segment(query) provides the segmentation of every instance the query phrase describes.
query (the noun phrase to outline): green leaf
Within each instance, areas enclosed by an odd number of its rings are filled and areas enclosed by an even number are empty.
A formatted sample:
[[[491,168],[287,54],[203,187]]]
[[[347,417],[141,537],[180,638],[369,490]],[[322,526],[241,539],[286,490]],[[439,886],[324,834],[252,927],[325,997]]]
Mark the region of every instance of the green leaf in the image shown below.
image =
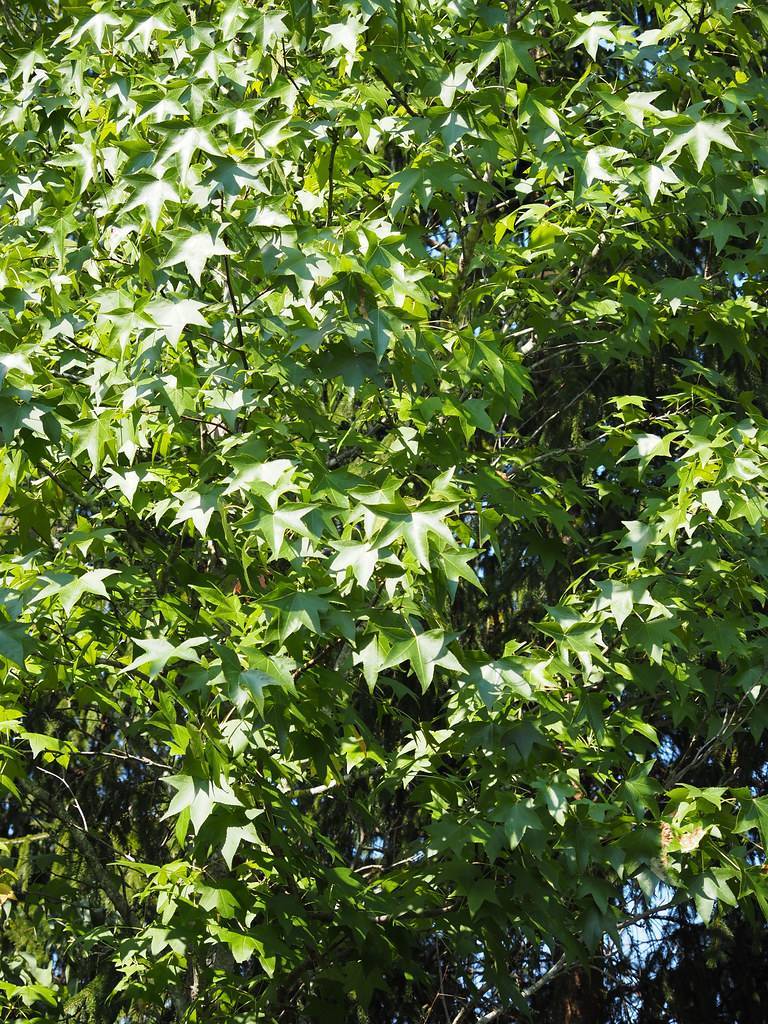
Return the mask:
[[[80,577],[66,584],[60,588],[56,587],[57,592],[56,596],[64,611],[68,616],[84,594],[92,594],[100,597],[107,598],[108,594],[103,581],[111,576],[118,574],[118,570],[104,569],[95,569],[87,572]],[[46,591],[51,590],[50,586]]]
[[[19,623],[3,623],[0,627],[0,655],[1,657],[23,668],[25,656],[25,643],[26,633],[24,627]]]
[[[177,345],[186,327],[191,324],[197,326],[208,327],[207,322],[200,311],[203,307],[203,303],[190,299],[184,299],[177,301],[159,299],[151,302],[146,308],[146,312],[163,331],[171,346]]]
[[[654,525],[644,523],[637,521],[629,522],[625,521],[623,524],[627,529],[627,536],[621,545],[631,547],[634,560],[638,562],[642,559],[649,545],[655,540],[656,534],[656,529]]]
[[[278,678],[259,669],[248,669],[240,672],[238,684],[240,692],[247,695],[248,699],[252,700],[261,715],[264,710],[264,689],[270,686],[287,687],[293,689],[292,682],[286,683],[285,678]]]
[[[219,783],[186,775],[168,776],[164,781],[177,790],[161,820],[172,817],[187,809],[195,831],[199,831],[217,805],[232,806],[242,806],[240,801],[233,792],[228,782],[220,778]]]
[[[719,119],[705,119],[698,121],[691,127],[675,133],[661,154],[662,161],[669,156],[675,159],[684,145],[688,147],[693,157],[697,170],[701,171],[708,158],[713,143],[719,146],[739,152],[739,148],[726,130],[730,125],[730,120],[721,118]]]
[[[190,638],[175,646],[164,637],[159,638],[136,639],[132,641],[145,652],[136,658],[122,671],[130,672],[138,668],[145,669],[150,678],[154,678],[162,673],[169,662],[177,660],[199,662],[199,656],[195,649],[208,641],[203,637]]]
[[[505,815],[504,824],[505,833],[511,848],[515,849],[522,841],[528,830],[541,830],[543,826],[541,821],[533,806],[533,800],[529,798],[515,803]]]
[[[189,274],[197,284],[201,284],[202,274],[209,260],[214,256],[233,254],[223,240],[208,230],[186,232],[183,236],[175,238],[172,249],[164,264],[165,267],[172,267],[184,262]]]
[[[155,230],[157,230],[161,215],[167,203],[174,203],[180,201],[180,196],[175,186],[169,181],[163,178],[145,180],[137,179],[138,187],[133,198],[126,207],[126,212],[139,208],[143,209],[146,213],[149,225]]]
[[[382,667],[389,668],[398,665],[407,660],[420,683],[423,691],[427,690],[432,682],[436,668],[440,667],[463,674],[465,670],[459,661],[448,649],[446,636],[441,630],[432,630],[415,635],[394,645]]]

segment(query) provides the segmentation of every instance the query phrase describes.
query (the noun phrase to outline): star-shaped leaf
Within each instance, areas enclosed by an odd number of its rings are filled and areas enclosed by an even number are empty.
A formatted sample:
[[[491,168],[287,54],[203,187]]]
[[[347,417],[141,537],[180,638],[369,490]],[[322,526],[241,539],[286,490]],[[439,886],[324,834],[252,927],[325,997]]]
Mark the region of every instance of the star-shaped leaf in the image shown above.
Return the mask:
[[[170,661],[180,660],[195,662],[199,662],[199,656],[194,649],[209,641],[204,637],[196,637],[188,639],[177,645],[173,645],[164,637],[155,638],[137,639],[132,641],[145,652],[136,658],[122,671],[129,672],[139,668],[145,669],[151,678],[158,676]]]

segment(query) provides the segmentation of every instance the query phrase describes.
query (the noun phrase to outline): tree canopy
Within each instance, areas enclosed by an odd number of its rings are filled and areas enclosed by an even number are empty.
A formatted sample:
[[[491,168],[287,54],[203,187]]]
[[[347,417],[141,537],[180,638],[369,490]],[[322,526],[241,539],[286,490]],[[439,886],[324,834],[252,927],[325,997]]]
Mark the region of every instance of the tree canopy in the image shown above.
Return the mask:
[[[555,0],[482,4],[453,0],[131,2],[7,6],[0,39],[0,788],[0,1019],[57,1022],[480,1022],[523,1019],[533,1005],[542,1021],[765,1020],[754,976],[717,994],[700,984],[668,986],[682,952],[702,963],[733,939],[731,977],[749,944],[763,965],[768,910],[766,756],[768,633],[768,347],[765,286],[768,177],[767,8],[749,0],[614,3],[607,9]]]

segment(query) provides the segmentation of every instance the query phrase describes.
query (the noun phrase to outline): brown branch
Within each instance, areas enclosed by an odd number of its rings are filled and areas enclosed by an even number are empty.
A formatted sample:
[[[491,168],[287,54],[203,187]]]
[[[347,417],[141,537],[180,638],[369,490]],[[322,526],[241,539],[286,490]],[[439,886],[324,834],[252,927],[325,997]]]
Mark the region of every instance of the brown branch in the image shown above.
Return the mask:
[[[452,326],[457,313],[462,290],[466,282],[475,250],[481,234],[485,216],[488,208],[488,196],[483,192],[479,192],[474,215],[474,220],[466,236],[462,238],[462,252],[459,260],[459,264],[452,288],[444,307],[444,319]],[[493,166],[489,165],[482,179],[484,184],[491,185],[493,177]]]
[[[45,475],[49,477],[62,491],[79,504],[85,507],[92,507],[92,503],[84,496],[77,492],[57,477],[54,473],[41,463],[40,467]]]
[[[248,363],[245,351],[241,314],[237,301],[232,279],[231,266],[228,253],[224,253],[223,260],[227,289],[235,320],[236,328],[239,344],[238,352],[240,356],[244,369],[248,370]],[[221,218],[223,224],[224,218],[224,198],[222,194],[221,201]],[[225,230],[222,235],[224,241],[228,246],[228,241]]]
[[[373,71],[377,78],[379,78],[392,95],[409,114],[413,117],[419,116],[409,104],[405,98],[387,78],[381,70],[374,64]]]
[[[170,766],[143,756],[114,751],[98,750],[92,751],[74,751],[68,752],[70,757],[77,757],[81,756],[90,757],[106,757],[124,761],[134,762],[142,765],[155,767],[167,771],[173,770]]]
[[[331,145],[329,157],[328,174],[327,212],[326,221],[326,226],[330,226],[332,222],[333,216],[334,187],[334,175],[335,161],[339,140],[339,133],[335,129],[330,131]]]
[[[244,338],[241,318],[233,286],[229,257],[226,253],[223,258],[228,293],[234,315],[239,345],[237,350],[241,358],[244,369],[248,369],[248,363],[244,347]]]
[[[544,974],[522,990],[521,996],[527,1000],[575,964],[569,964],[564,953]],[[618,930],[622,930],[632,925],[648,919],[676,905],[677,901],[673,899],[666,903],[626,918],[618,924]],[[464,1006],[454,1018],[451,1024],[461,1024],[471,1008],[493,990],[495,983],[489,983],[483,989],[479,990],[471,1001]],[[498,1007],[477,1018],[474,1024],[492,1024],[500,1018],[506,1011],[508,1007]]]
[[[536,6],[537,0],[530,0],[522,9],[519,13],[515,13],[515,4],[514,0],[509,0],[508,5],[508,13],[506,25],[506,33],[510,35],[513,30],[533,9]]]

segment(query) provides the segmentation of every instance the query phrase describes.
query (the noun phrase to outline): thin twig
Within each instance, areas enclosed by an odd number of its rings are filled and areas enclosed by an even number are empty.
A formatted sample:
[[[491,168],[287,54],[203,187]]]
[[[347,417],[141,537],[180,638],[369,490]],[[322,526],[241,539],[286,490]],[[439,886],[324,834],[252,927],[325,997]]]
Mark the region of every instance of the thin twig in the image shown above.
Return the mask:
[[[151,766],[167,771],[171,770],[170,766],[139,755],[134,755],[122,752],[98,750],[92,751],[80,750],[82,751],[72,751],[70,756],[97,756],[114,758],[118,760],[129,761]]]
[[[239,344],[239,352],[244,369],[248,370],[248,364],[244,344],[244,338],[240,311],[238,305],[233,285],[230,260],[229,255],[225,252],[223,259],[227,289],[235,320],[236,328]],[[221,203],[221,218],[223,224],[224,218],[224,198],[222,194]],[[227,242],[226,232],[222,232],[222,236],[226,244]]]
[[[328,174],[328,184],[327,207],[326,226],[330,226],[333,219],[334,181],[335,158],[339,140],[339,132],[333,128],[330,133],[331,145],[329,157]]]
[[[43,787],[38,785],[32,778],[28,777],[20,783],[35,803],[44,805],[61,823],[71,836],[71,840],[80,852],[90,869],[93,879],[108,899],[125,924],[136,927],[138,922],[124,893],[120,891],[119,881],[112,876],[95,851],[91,840],[98,839],[111,851],[110,859],[114,859],[114,848],[94,834],[82,830],[61,805],[61,801],[54,801]]]
[[[564,408],[558,409],[553,413],[526,439],[528,443],[532,442],[537,435],[554,419],[560,417],[591,389],[600,378],[608,369],[607,363],[599,372],[574,398],[570,400]]]
[[[383,83],[388,89],[392,95],[409,114],[414,117],[418,116],[414,109],[411,107],[405,98],[387,78],[381,70],[373,63],[373,72]]]
[[[445,305],[443,319],[453,326],[458,309],[461,293],[466,281],[477,244],[480,238],[484,221],[488,206],[488,198],[485,192],[479,192],[474,213],[474,220],[465,237],[460,234],[462,249],[458,268],[451,291]],[[489,164],[483,176],[483,184],[488,185],[492,184],[494,172],[493,166]]]
[[[40,463],[40,467],[45,474],[66,494],[81,505],[85,507],[91,507],[91,502],[81,494],[79,494],[67,484],[58,478],[55,474]]]
[[[234,315],[239,345],[238,350],[244,369],[249,369],[244,347],[244,337],[241,319],[233,286],[229,257],[226,253],[223,257],[227,287],[228,292]]]
[[[36,765],[37,770],[53,778],[58,782],[64,785],[71,795],[74,804],[83,823],[83,830],[87,833],[89,830],[85,816],[74,792],[71,787],[65,779],[46,769],[39,765]]]
[[[523,999],[528,999],[550,983],[573,964],[569,964],[564,953],[546,972],[520,992]],[[618,930],[623,930],[632,925],[648,919],[675,906],[677,902],[674,898],[666,903],[626,918],[618,926]],[[477,992],[472,1001],[464,1006],[454,1018],[451,1024],[461,1024],[471,1008],[479,1002],[494,989],[494,983],[490,983]],[[507,1011],[507,1007],[498,1007],[477,1018],[474,1024],[492,1024]]]
[[[537,0],[530,0],[522,9],[519,13],[515,13],[515,7],[514,0],[509,0],[508,7],[508,14],[506,26],[507,34],[510,34],[517,25],[532,11],[536,4]]]
[[[444,974],[442,966],[439,948],[439,936],[435,940],[436,958],[438,970],[438,995],[442,1003],[446,1020],[446,1024],[452,1024],[447,1002],[446,995],[444,988]]]

